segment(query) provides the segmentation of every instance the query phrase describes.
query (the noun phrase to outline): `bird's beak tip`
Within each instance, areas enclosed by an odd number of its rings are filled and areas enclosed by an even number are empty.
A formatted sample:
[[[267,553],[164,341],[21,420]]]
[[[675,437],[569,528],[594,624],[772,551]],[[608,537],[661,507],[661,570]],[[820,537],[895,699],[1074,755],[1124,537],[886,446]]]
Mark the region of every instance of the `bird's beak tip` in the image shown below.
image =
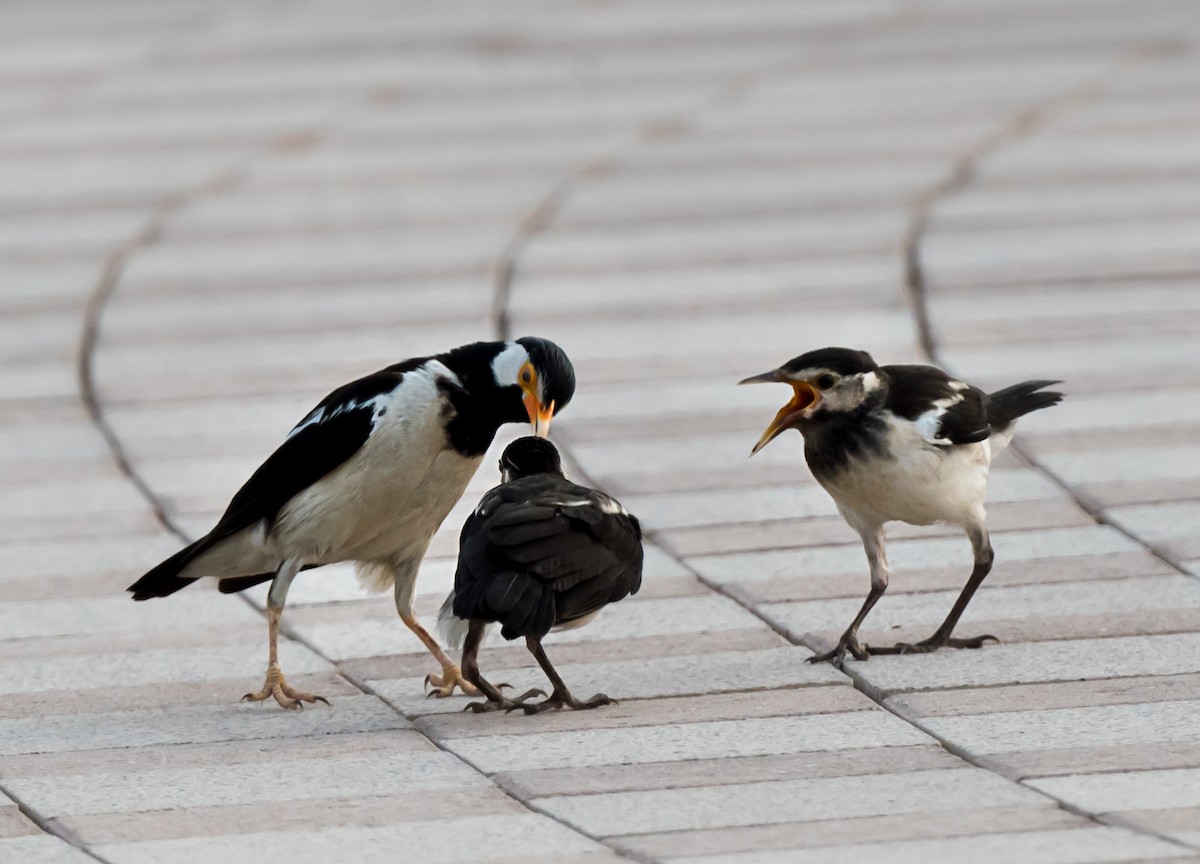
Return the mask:
[[[771,370],[771,371],[757,375],[745,378],[737,382],[738,386],[756,383],[764,383],[773,382],[781,380],[778,370]]]

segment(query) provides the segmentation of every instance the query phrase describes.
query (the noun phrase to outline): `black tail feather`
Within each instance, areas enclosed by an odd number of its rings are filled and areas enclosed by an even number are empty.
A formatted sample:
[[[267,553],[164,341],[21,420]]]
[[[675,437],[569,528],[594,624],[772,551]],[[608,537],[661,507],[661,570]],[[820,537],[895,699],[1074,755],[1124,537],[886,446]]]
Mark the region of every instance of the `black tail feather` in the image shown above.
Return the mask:
[[[133,594],[133,599],[137,601],[169,596],[195,582],[197,578],[185,578],[178,575],[190,561],[206,547],[207,538],[201,538],[173,555],[152,569],[126,589]]]
[[[1055,391],[1044,391],[1043,388],[1062,382],[1055,380],[1032,380],[1019,383],[989,394],[986,408],[989,425],[996,430],[1005,429],[1021,416],[1059,403],[1064,397],[1063,393]]]
[[[453,611],[457,617],[469,620],[496,621],[502,625],[501,636],[510,640],[526,635],[544,636],[554,626],[556,606],[553,592],[528,574],[517,571],[503,571],[488,579],[476,580],[464,586],[462,592],[456,589]]]

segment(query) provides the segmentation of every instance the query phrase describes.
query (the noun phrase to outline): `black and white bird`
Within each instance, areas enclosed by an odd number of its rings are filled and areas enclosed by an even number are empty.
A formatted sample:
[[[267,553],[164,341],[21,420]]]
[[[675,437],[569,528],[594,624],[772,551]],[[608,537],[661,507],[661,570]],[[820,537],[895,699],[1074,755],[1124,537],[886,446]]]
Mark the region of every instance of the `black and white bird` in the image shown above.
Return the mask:
[[[614,702],[602,693],[582,702],[573,697],[549,661],[540,640],[552,630],[574,629],[588,623],[606,606],[640,590],[643,554],[639,521],[610,496],[566,480],[556,448],[547,440],[526,436],[508,445],[500,460],[503,484],[487,492],[462,529],[454,592],[447,599],[439,616],[449,641],[463,641],[462,672],[489,700],[468,705],[474,711],[521,708],[528,714],[559,708],[587,709]],[[490,622],[499,622],[505,639],[522,638],[552,684],[552,694],[542,702],[525,704],[526,700],[543,692],[535,689],[509,700],[480,674],[477,659],[480,643]]]
[[[268,581],[269,666],[262,690],[243,697],[254,702],[271,697],[291,710],[324,698],[290,688],[278,663],[276,636],[290,583],[301,569],[354,560],[361,582],[377,591],[392,587],[399,616],[443,666],[443,674],[428,676],[436,695],[449,695],[456,685],[473,696],[476,692],[413,614],[412,604],[418,567],[436,530],[464,492],[501,424],[529,421],[537,434],[546,434],[554,413],[567,405],[575,389],[574,371],[565,353],[549,340],[527,337],[513,341],[472,343],[435,356],[409,359],[336,389],[315,407],[239,490],[213,530],[149,571],[128,589],[136,600],[167,596],[204,577],[217,578],[220,592],[231,593]]]
[[[871,588],[862,607],[833,650],[810,658],[813,663],[828,660],[840,666],[847,652],[860,661],[872,654],[925,653],[944,647],[977,648],[995,636],[952,638],[952,631],[993,562],[984,503],[991,462],[1010,442],[1019,416],[1057,404],[1064,394],[1042,389],[1058,382],[1047,380],[1026,381],[988,394],[929,365],[878,365],[867,352],[841,348],[825,348],[806,353],[769,372],[746,379],[739,383],[781,382],[793,387],[793,397],[778,413],[752,450],[751,456],[784,431],[795,427],[803,435],[806,460],[815,479],[833,498],[842,517],[862,538],[870,569]],[[883,527],[889,520],[924,525],[940,522],[960,526],[971,540],[975,567],[948,616],[932,636],[918,643],[873,648],[859,643],[857,629],[887,588],[889,578]]]

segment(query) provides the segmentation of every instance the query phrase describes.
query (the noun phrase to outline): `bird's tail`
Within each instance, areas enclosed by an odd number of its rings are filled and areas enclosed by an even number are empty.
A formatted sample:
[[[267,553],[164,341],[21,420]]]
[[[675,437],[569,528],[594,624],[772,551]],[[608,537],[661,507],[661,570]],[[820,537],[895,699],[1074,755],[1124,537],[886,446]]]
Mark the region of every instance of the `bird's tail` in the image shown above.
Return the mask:
[[[999,431],[1007,429],[1020,417],[1032,412],[1058,404],[1064,397],[1063,393],[1055,391],[1046,391],[1042,389],[1062,382],[1055,380],[1032,380],[1019,383],[989,394],[987,404],[987,415],[989,424],[993,430]]]
[[[457,650],[461,648],[465,640],[469,625],[468,621],[457,617],[453,610],[456,593],[452,589],[439,610],[437,621],[437,630],[444,646]]]
[[[458,618],[499,622],[502,626],[501,635],[506,639],[512,640],[524,635],[544,636],[554,625],[556,618],[556,604],[554,593],[540,581],[523,572],[510,570],[493,573],[489,579],[468,583],[465,593],[457,593],[453,601],[454,613]]]
[[[160,597],[166,597],[197,581],[196,577],[185,578],[178,574],[202,551],[207,547],[208,538],[205,537],[187,546],[152,569],[126,589],[133,594],[133,600],[140,601]]]

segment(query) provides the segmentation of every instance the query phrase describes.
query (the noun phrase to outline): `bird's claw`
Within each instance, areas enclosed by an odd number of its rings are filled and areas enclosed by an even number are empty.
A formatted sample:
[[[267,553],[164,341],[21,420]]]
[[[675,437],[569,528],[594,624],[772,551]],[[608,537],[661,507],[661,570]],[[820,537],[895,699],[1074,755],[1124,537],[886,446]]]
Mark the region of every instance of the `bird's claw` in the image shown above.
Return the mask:
[[[508,713],[515,709],[524,707],[523,702],[529,698],[546,696],[545,692],[535,687],[511,699],[503,698],[499,700],[490,699],[486,701],[469,703],[463,710],[475,713],[485,713],[498,710],[504,710]],[[502,685],[496,685],[498,689]]]
[[[568,694],[555,693],[543,701],[532,705],[518,705],[527,716],[531,716],[549,710],[559,710],[565,706],[575,710],[588,710],[604,705],[616,705],[618,701],[604,694],[597,694],[585,701],[578,701]]]
[[[814,664],[824,662],[829,662],[836,668],[843,669],[846,653],[849,652],[855,660],[864,661],[869,660],[872,649],[860,643],[855,634],[843,634],[835,648],[829,651],[809,657],[806,662]]]
[[[261,702],[272,696],[280,706],[288,710],[303,710],[305,702],[312,703],[321,702],[330,706],[329,701],[324,697],[303,691],[296,690],[289,685],[277,664],[268,668],[267,676],[262,689],[257,692],[251,692],[244,694],[240,701]]]
[[[985,634],[975,637],[958,638],[952,637],[941,639],[934,637],[914,643],[897,643],[891,646],[871,649],[872,653],[879,654],[895,654],[902,655],[931,653],[941,648],[968,649],[978,649],[991,642],[999,644],[1001,640],[992,634]]]
[[[472,696],[482,695],[478,689],[462,676],[461,670],[457,665],[444,668],[442,675],[432,674],[426,676],[423,683],[426,688],[432,687],[426,695],[426,698],[443,698],[451,696],[457,686],[465,695]]]

